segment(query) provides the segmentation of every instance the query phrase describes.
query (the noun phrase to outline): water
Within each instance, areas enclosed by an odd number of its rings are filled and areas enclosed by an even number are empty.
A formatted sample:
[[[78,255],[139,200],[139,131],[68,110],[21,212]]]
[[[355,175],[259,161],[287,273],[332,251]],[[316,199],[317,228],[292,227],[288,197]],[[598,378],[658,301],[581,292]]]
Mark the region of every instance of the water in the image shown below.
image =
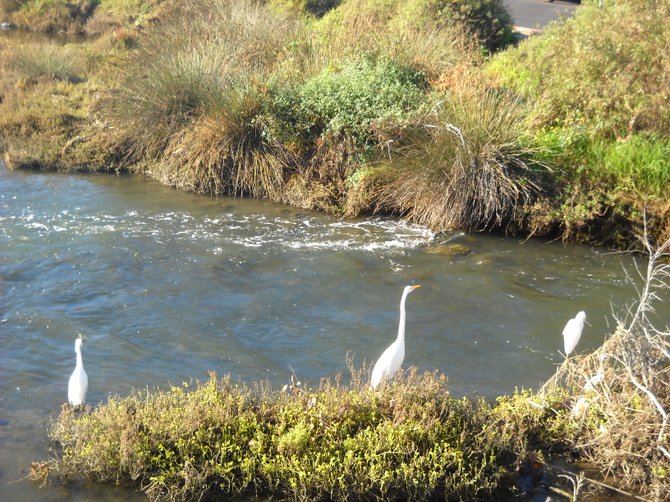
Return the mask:
[[[246,382],[264,378],[282,386],[293,372],[309,386],[323,377],[346,373],[346,355],[352,352],[356,364],[376,359],[396,335],[400,294],[405,284],[423,284],[408,299],[406,366],[414,365],[426,370],[437,369],[448,375],[453,393],[492,396],[539,384],[551,375],[560,359],[562,326],[582,308],[590,320],[577,351],[597,347],[610,331],[611,305],[619,306],[631,300],[635,292],[625,277],[623,266],[632,267],[632,257],[580,246],[457,233],[439,239],[468,246],[465,255],[434,254],[436,237],[424,228],[381,218],[345,220],[259,201],[206,197],[178,192],[140,178],[11,172],[0,166],[0,496],[7,500],[130,500],[134,494],[111,487],[81,486],[39,488],[24,478],[32,461],[48,457],[47,426],[67,397],[67,380],[76,362],[73,347],[77,333],[85,334],[84,362],[89,378],[88,403],[100,403],[110,394],[126,394],[135,387],[176,385],[194,379],[207,380],[210,369]]]

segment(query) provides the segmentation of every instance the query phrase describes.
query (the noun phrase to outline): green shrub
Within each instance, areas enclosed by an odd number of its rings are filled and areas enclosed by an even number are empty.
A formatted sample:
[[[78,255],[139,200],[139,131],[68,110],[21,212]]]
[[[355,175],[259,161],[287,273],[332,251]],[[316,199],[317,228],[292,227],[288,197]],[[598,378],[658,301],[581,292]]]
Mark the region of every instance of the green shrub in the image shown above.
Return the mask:
[[[174,387],[169,391],[138,392],[126,398],[112,397],[106,403],[79,415],[66,405],[49,433],[62,449],[58,458],[50,466],[67,479],[81,477],[101,481],[131,482],[142,487],[152,499],[196,499],[200,497],[253,492],[260,495],[307,499],[358,500],[373,497],[388,499],[481,499],[508,492],[502,477],[517,463],[512,451],[521,454],[529,447],[528,441],[551,416],[526,403],[530,396],[520,396],[495,409],[480,399],[455,399],[449,396],[445,377],[434,374],[418,375],[414,369],[394,383],[374,392],[367,388],[367,381],[355,376],[350,386],[324,381],[315,389],[292,385],[281,392],[259,383],[253,389],[215,378],[192,389]]]
[[[449,54],[449,47],[465,33],[477,44],[490,50],[500,48],[511,41],[511,18],[500,0],[413,0],[406,2],[395,0],[348,0],[326,14],[314,27],[318,37],[333,50],[364,48],[368,50],[383,50],[388,54],[399,53],[414,54],[419,57],[420,52],[412,46],[427,48],[432,65],[440,66],[440,44],[443,56]],[[460,44],[462,49],[468,46],[470,42]],[[453,53],[448,59],[453,61]]]
[[[480,44],[490,51],[501,49],[513,42],[512,31],[512,18],[502,0],[412,0],[401,7],[400,13],[402,18],[413,19],[413,23],[434,24],[443,30],[453,23],[460,23],[465,26],[469,34],[475,36]]]
[[[541,36],[533,37],[495,59],[490,71],[498,74],[504,83],[529,92],[539,104],[538,123],[549,126],[582,127],[592,135],[606,138],[623,137],[642,131],[666,135],[670,132],[670,73],[664,52],[657,48],[670,44],[670,25],[667,21],[670,11],[670,4],[667,0],[642,2],[627,0],[609,3],[601,10],[595,2],[578,7],[574,17],[549,26]]]
[[[321,72],[309,79],[291,95],[278,93],[275,103],[275,109],[278,116],[289,117],[299,135],[312,141],[322,135],[348,135],[354,137],[361,146],[367,144],[372,136],[371,128],[374,124],[390,120],[400,121],[416,112],[424,101],[427,84],[422,74],[410,68],[403,67],[385,57],[367,56],[332,64]]]

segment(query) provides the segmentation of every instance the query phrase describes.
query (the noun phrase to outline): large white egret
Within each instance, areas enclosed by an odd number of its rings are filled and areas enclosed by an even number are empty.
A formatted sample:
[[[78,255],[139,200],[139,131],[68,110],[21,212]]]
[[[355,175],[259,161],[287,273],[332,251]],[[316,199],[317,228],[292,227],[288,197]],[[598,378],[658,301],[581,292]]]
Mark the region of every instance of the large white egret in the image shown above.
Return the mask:
[[[81,349],[83,341],[81,337],[78,337],[75,342],[76,366],[69,380],[68,391],[68,400],[71,405],[76,406],[83,405],[85,401],[88,384],[88,380],[87,375],[84,369]]]
[[[574,350],[580,339],[586,318],[586,315],[584,311],[580,311],[576,316],[568,321],[565,326],[562,333],[564,340],[564,348],[566,359],[573,350]]]
[[[374,367],[371,378],[371,388],[376,389],[384,379],[393,377],[402,364],[405,354],[405,324],[406,316],[405,305],[407,296],[415,289],[420,287],[420,285],[411,285],[404,288],[400,303],[400,317],[397,338],[381,355]]]

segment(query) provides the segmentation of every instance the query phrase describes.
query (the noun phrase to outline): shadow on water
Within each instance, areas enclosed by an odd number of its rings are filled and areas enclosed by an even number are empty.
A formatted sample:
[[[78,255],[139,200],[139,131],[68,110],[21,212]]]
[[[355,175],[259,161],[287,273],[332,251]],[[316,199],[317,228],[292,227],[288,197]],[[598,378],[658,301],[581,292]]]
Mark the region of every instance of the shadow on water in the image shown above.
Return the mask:
[[[56,33],[49,33],[33,31],[21,30],[10,28],[5,29],[0,29],[0,42],[5,41],[17,42],[22,44],[35,43],[49,43],[63,45],[74,43],[80,43],[91,38],[86,35],[80,34]]]
[[[75,364],[73,342],[78,333],[85,334],[84,362],[89,378],[89,403],[95,405],[111,394],[126,395],[130,390],[207,379],[210,369],[246,382],[265,378],[280,387],[295,372],[306,385],[317,385],[320,378],[347,373],[346,356],[352,352],[356,366],[374,361],[396,335],[400,294],[405,284],[423,284],[407,303],[407,353],[404,365],[445,372],[454,395],[475,394],[492,397],[523,387],[536,387],[552,374],[562,359],[561,327],[580,310],[586,310],[590,323],[577,350],[585,351],[598,346],[612,330],[611,311],[631,300],[634,294],[622,267],[633,268],[632,257],[581,246],[456,233],[438,241],[426,228],[382,218],[344,220],[261,201],[205,197],[176,191],[139,178],[103,175],[75,176],[7,171],[0,166],[0,361],[0,486],[8,500],[60,500],[73,497],[128,501],[134,493],[118,489],[74,486],[40,489],[27,481],[7,484],[24,477],[31,461],[48,457],[47,426],[66,398],[67,379]]]

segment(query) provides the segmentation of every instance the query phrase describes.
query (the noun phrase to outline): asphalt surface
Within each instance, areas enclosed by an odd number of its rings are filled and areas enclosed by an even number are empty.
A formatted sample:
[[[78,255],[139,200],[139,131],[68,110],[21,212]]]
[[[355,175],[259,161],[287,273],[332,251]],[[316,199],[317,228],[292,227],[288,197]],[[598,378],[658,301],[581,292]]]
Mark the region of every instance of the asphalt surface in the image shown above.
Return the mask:
[[[547,0],[505,0],[505,3],[513,17],[515,26],[530,29],[541,29],[552,21],[564,17],[572,15],[579,4],[579,1],[557,0],[551,3]]]

